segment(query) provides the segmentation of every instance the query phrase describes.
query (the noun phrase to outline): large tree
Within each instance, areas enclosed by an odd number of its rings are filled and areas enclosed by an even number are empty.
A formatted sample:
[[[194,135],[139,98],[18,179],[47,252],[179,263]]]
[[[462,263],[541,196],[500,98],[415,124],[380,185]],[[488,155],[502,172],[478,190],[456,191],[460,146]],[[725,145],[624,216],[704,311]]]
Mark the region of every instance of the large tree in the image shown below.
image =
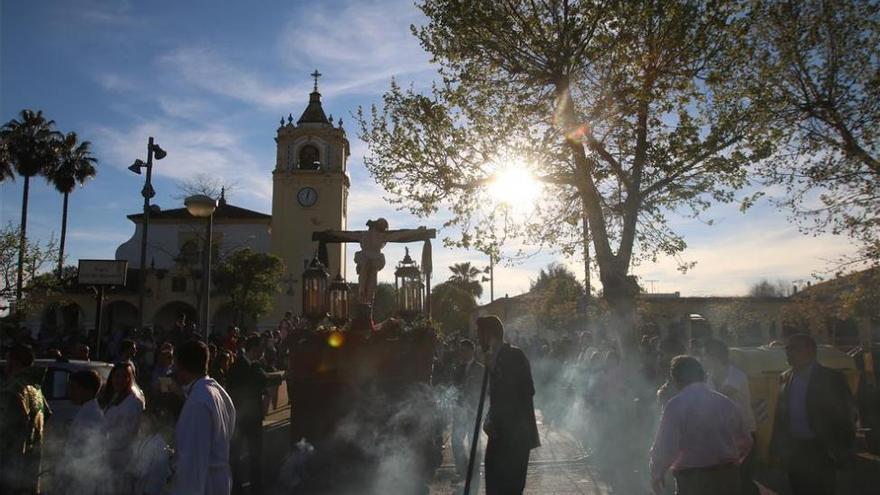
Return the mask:
[[[749,24],[748,49],[753,63],[748,66],[750,76],[739,79],[749,85],[753,97],[766,111],[768,131],[779,135],[784,145],[777,154],[760,168],[763,177],[773,184],[786,186],[789,194],[780,201],[794,212],[804,230],[812,232],[826,230],[850,236],[861,244],[858,260],[880,261],[880,102],[880,3],[870,0],[771,0],[754,2]]]
[[[16,285],[20,267],[24,286],[29,289],[42,287],[42,285],[34,283],[45,270],[50,269],[57,259],[58,251],[55,240],[51,238],[44,242],[36,242],[29,239],[25,246],[24,256],[19,258],[21,238],[19,228],[10,223],[0,229],[0,299],[10,302],[16,295]],[[20,317],[27,313],[30,305],[29,297],[25,297],[17,303],[15,317]]]
[[[554,262],[540,271],[537,279],[532,282],[530,290],[532,305],[532,310],[537,320],[542,327],[555,332],[572,332],[582,330],[586,323],[586,319],[583,311],[579,311],[579,305],[585,296],[585,289],[575,275],[563,265]]]
[[[283,272],[283,262],[275,255],[255,252],[248,248],[244,248],[234,252],[224,259],[213,274],[213,283],[218,293],[229,297],[235,325],[241,324],[248,319],[256,319],[271,309],[273,297],[277,291],[280,277]]]
[[[43,173],[56,160],[56,143],[60,134],[54,130],[54,121],[46,119],[41,112],[25,109],[20,112],[19,118],[10,120],[0,130],[0,138],[5,142],[7,159],[13,166],[17,174],[24,178],[22,198],[18,263],[16,286],[16,303],[21,302],[24,279],[25,258],[27,245],[27,221],[30,178]]]
[[[480,281],[483,271],[473,265],[469,262],[464,262],[451,265],[449,269],[452,273],[447,282],[472,295],[473,298],[478,298],[482,296],[483,290],[482,285]]]
[[[89,179],[95,176],[97,159],[91,155],[91,143],[87,141],[79,141],[78,137],[75,132],[70,132],[57,142],[57,158],[46,171],[47,179],[63,197],[61,232],[59,243],[58,276],[63,276],[64,251],[65,247],[68,216],[69,195],[75,188],[77,184],[82,185]]]
[[[446,334],[457,333],[465,334],[469,327],[469,320],[477,305],[473,293],[450,281],[439,284],[433,288],[430,301],[432,318],[439,323],[440,330]]]
[[[680,212],[698,215],[714,201],[729,201],[746,180],[745,166],[767,155],[769,149],[753,133],[751,107],[730,86],[744,60],[733,41],[744,32],[740,1],[652,1],[550,0],[543,2],[426,0],[419,4],[428,22],[412,29],[439,69],[441,80],[424,93],[394,83],[384,96],[382,108],[360,113],[361,135],[372,153],[364,161],[372,175],[400,204],[423,216],[445,207],[453,214],[445,225],[459,227],[463,235],[452,243],[485,251],[497,250],[498,230],[571,255],[582,246],[586,216],[603,292],[625,349],[635,349],[634,303],[638,288],[629,270],[637,260],[664,254],[676,256],[686,247],[685,240],[668,227],[667,215]],[[532,215],[520,220],[503,210],[489,208],[483,192],[504,157],[522,157],[545,182],[544,194]]]

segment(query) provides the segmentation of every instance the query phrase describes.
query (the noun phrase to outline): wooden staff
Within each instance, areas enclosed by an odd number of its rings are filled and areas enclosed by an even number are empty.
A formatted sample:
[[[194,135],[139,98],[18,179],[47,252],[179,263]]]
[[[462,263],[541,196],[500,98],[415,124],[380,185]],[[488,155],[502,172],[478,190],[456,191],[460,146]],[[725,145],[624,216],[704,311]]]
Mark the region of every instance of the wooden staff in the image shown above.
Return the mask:
[[[489,376],[489,363],[487,358],[484,364],[484,371],[481,388],[474,430],[471,440],[471,445],[466,477],[463,494],[470,495],[470,488],[480,435],[480,428],[484,405]]]

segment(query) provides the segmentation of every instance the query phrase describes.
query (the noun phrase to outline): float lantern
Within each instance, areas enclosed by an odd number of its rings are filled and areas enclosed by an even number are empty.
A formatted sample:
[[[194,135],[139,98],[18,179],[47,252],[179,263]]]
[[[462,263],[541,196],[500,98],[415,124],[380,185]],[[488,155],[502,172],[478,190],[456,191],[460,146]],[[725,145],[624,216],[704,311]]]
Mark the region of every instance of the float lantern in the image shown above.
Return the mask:
[[[421,273],[418,266],[412,259],[407,248],[404,259],[399,263],[395,271],[395,285],[397,292],[398,313],[405,318],[410,319],[423,311],[423,293],[424,285],[421,279]]]
[[[349,301],[350,287],[341,276],[341,274],[337,274],[329,288],[329,312],[332,319],[338,321],[344,321],[348,319],[349,315]]]
[[[303,290],[302,294],[303,300],[303,315],[308,318],[315,319],[323,318],[327,313],[328,280],[329,276],[323,265],[316,257],[311,262],[302,275]]]

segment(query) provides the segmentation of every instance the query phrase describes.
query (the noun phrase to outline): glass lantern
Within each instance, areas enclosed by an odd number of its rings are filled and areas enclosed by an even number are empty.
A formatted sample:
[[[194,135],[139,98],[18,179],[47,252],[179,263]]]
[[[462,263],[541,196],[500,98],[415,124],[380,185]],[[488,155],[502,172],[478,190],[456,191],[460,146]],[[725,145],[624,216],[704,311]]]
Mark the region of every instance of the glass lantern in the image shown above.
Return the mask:
[[[349,316],[349,301],[350,287],[341,276],[341,274],[337,274],[329,288],[329,310],[330,316],[334,321],[341,322],[347,320]]]
[[[398,312],[405,318],[411,318],[422,312],[423,308],[423,290],[424,286],[421,280],[421,273],[418,266],[412,259],[407,248],[404,259],[399,263],[395,271],[395,285],[397,293]]]
[[[303,291],[302,295],[303,299],[303,315],[308,318],[317,319],[323,318],[327,314],[328,284],[329,275],[324,266],[317,258],[313,258],[308,267],[302,275]]]

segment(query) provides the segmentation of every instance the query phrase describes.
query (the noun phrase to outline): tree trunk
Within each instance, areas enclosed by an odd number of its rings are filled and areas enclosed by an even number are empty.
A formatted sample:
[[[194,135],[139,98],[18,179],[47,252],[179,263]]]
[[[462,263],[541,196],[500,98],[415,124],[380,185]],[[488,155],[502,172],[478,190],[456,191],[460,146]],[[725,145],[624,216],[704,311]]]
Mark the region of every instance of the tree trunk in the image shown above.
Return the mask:
[[[633,357],[637,355],[639,339],[636,317],[636,299],[639,289],[634,277],[628,275],[627,270],[612,266],[603,268],[600,263],[600,277],[602,282],[603,296],[609,307],[609,320],[610,328],[618,337],[622,354],[627,357]]]
[[[63,195],[62,221],[59,245],[58,275],[59,282],[62,279],[64,262],[64,253],[66,236],[68,209],[69,192],[65,192]]]
[[[18,262],[17,272],[16,293],[16,311],[20,308],[22,297],[24,267],[24,263],[26,247],[27,212],[29,196],[29,176],[25,176],[24,179],[22,201],[21,219],[20,228],[20,238]]]

